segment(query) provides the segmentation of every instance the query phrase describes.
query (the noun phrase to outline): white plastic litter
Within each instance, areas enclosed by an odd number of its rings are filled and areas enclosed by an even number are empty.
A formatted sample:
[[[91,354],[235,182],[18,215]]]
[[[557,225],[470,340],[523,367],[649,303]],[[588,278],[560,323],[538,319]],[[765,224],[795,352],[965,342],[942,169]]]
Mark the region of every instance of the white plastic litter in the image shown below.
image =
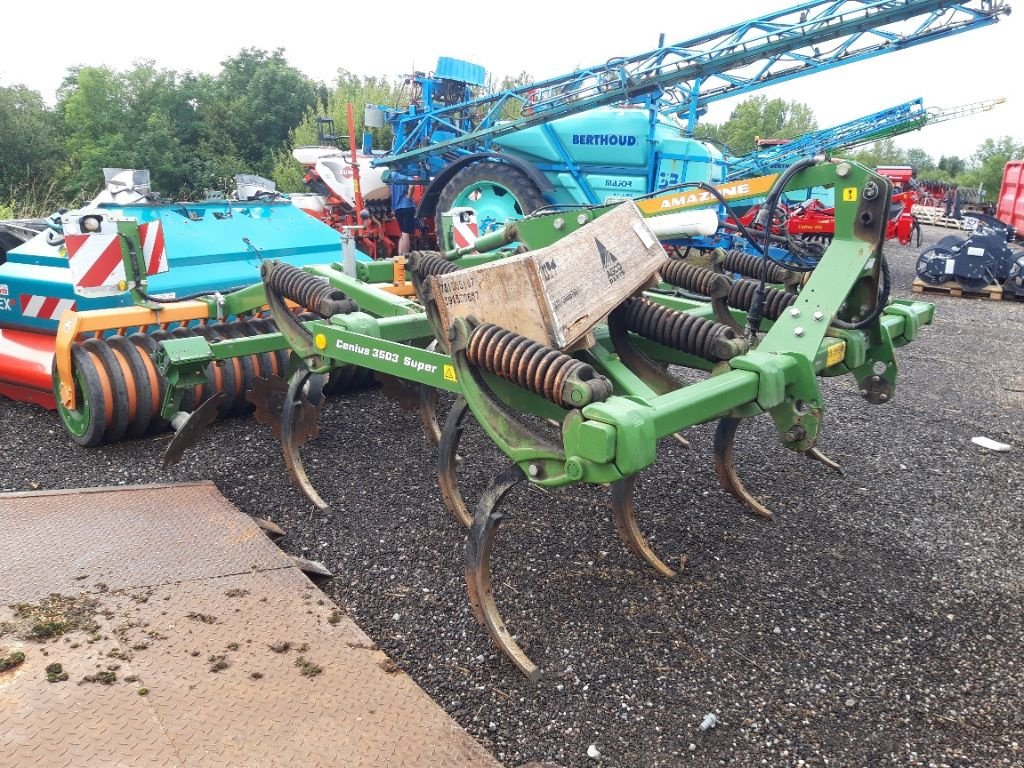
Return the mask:
[[[993,451],[1002,452],[1008,452],[1012,447],[1008,444],[1002,443],[983,436],[972,437],[972,443]]]
[[[704,717],[699,727],[700,731],[706,731],[716,726],[719,720],[716,714],[709,712]]]

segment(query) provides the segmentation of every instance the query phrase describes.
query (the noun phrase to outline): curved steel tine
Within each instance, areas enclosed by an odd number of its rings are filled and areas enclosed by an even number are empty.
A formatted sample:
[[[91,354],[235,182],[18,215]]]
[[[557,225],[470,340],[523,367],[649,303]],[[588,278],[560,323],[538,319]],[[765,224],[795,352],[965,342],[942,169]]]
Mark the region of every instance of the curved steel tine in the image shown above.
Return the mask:
[[[645,561],[660,574],[667,577],[674,577],[677,573],[666,564],[654,553],[637,524],[635,515],[636,509],[634,498],[635,493],[636,475],[632,475],[611,484],[613,517],[618,535],[631,551]]]
[[[440,397],[439,391],[426,385],[421,385],[420,390],[419,416],[426,436],[429,442],[434,445],[438,445],[441,438],[442,431],[437,414],[437,408]],[[429,351],[437,351],[438,343],[436,339],[425,348]]]
[[[479,501],[468,536],[466,552],[466,576],[469,599],[475,617],[486,629],[493,642],[531,682],[537,683],[541,676],[539,667],[530,660],[509,633],[497,608],[491,587],[490,557],[498,528],[505,515],[500,510],[501,501],[512,488],[525,478],[525,474],[514,464],[493,478]]]
[[[457,472],[460,459],[458,452],[459,443],[463,430],[463,422],[469,409],[465,400],[460,396],[456,400],[449,413],[439,441],[438,454],[438,477],[440,489],[445,506],[456,521],[468,529],[473,523],[473,516],[461,492]]]
[[[282,445],[284,461],[295,484],[311,503],[321,510],[326,511],[331,507],[325,502],[312,485],[306,473],[299,448],[318,433],[318,425],[319,405],[322,399],[322,389],[327,377],[321,374],[313,374],[304,368],[297,371],[292,375],[282,410],[281,429]]]
[[[812,446],[803,453],[810,458],[820,462],[829,468],[841,474],[844,474],[840,464],[820,451],[816,446]]]
[[[424,434],[432,445],[439,445],[442,433],[442,429],[438,422],[437,409],[439,401],[439,391],[426,385],[420,385],[419,417],[424,430]]]
[[[714,440],[714,469],[722,488],[728,492],[759,516],[771,520],[774,514],[766,507],[747,490],[738,476],[733,461],[733,451],[735,436],[740,419],[729,417],[725,417],[720,420],[716,429]]]

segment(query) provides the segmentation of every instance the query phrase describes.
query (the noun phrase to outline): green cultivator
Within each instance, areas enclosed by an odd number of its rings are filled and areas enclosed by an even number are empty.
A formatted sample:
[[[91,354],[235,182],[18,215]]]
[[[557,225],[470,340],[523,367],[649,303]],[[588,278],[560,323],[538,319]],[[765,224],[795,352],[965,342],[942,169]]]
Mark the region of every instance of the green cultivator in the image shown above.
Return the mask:
[[[286,463],[298,484],[316,505],[327,506],[306,478],[299,449],[315,433],[324,378],[339,367],[356,365],[377,372],[391,392],[420,407],[430,433],[439,441],[439,477],[448,510],[469,529],[466,557],[468,592],[476,615],[498,647],[533,681],[540,672],[506,630],[491,592],[489,560],[502,517],[501,500],[522,481],[549,488],[578,483],[611,485],[615,527],[627,546],[665,577],[675,573],[653,550],[638,527],[633,493],[637,474],[654,463],[658,442],[699,424],[717,421],[713,465],[724,488],[762,517],[772,514],[743,487],[732,461],[734,437],[742,420],[769,413],[784,446],[835,467],[815,447],[822,423],[823,401],[817,377],[853,374],[865,399],[882,404],[893,396],[897,371],[893,348],[909,342],[932,317],[932,305],[888,300],[888,273],[881,253],[891,188],[886,180],[855,164],[839,161],[806,164],[779,178],[775,190],[835,186],[836,236],[812,272],[802,275],[763,259],[711,250],[700,263],[666,257],[653,235],[659,217],[639,218],[634,204],[538,214],[476,242],[478,252],[513,242],[527,245],[530,251],[466,271],[458,268],[457,254],[413,254],[409,265],[421,304],[377,291],[331,266],[297,268],[265,261],[263,283],[277,332],[213,341],[203,336],[163,342],[161,365],[170,381],[162,415],[180,428],[170,451],[178,455],[219,408],[212,400],[190,415],[180,411],[181,393],[207,380],[208,367],[242,356],[291,350],[287,377],[263,379],[251,394],[259,416],[280,432]],[[469,512],[456,475],[460,438],[470,413],[508,460]],[[433,393],[442,389],[459,395],[441,430],[435,422]],[[685,385],[676,375],[675,365],[704,372],[699,381]],[[549,292],[568,268],[571,287],[563,299]],[[286,309],[286,300],[307,308],[319,318],[305,321]],[[549,438],[534,425],[557,422],[560,436]],[[520,282],[508,278],[519,268],[531,274]],[[531,294],[522,301],[501,298],[526,290]]]

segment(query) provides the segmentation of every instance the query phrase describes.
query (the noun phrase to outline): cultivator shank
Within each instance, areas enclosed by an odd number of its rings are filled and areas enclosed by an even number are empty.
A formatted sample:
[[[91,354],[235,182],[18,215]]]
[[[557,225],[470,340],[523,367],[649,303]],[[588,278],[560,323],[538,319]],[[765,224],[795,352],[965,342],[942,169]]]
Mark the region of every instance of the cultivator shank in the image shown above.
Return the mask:
[[[266,299],[278,320],[277,332],[214,342],[204,337],[163,343],[162,365],[173,385],[164,398],[162,417],[172,421],[181,410],[181,393],[202,383],[201,371],[262,352],[290,352],[287,376],[257,384],[259,409],[281,435],[286,463],[300,488],[315,505],[327,506],[306,477],[299,448],[314,435],[325,377],[342,367],[358,365],[422,389],[426,423],[433,424],[436,389],[458,394],[443,429],[430,430],[439,444],[438,473],[445,504],[458,522],[470,526],[466,562],[467,585],[474,612],[499,648],[532,680],[540,672],[511,637],[493,599],[489,560],[503,516],[502,502],[521,481],[548,488],[580,483],[610,485],[614,527],[628,548],[664,577],[676,573],[649,545],[637,521],[634,495],[638,473],[655,463],[657,442],[699,424],[717,421],[713,465],[723,487],[760,517],[772,513],[746,490],[733,463],[734,438],[744,419],[770,414],[783,446],[836,468],[817,448],[824,406],[817,378],[852,373],[869,402],[885,403],[893,396],[897,370],[893,349],[912,340],[932,315],[931,304],[888,301],[888,275],[882,254],[890,189],[888,182],[854,163],[820,163],[791,175],[786,189],[836,186],[836,235],[816,267],[802,274],[738,254],[711,252],[704,264],[661,258],[650,272],[657,278],[647,291],[617,299],[605,322],[594,325],[569,349],[556,349],[515,327],[515,312],[473,293],[474,313],[445,318],[437,303],[454,278],[458,287],[487,286],[486,265],[459,277],[457,255],[413,254],[408,265],[423,305],[377,291],[331,267],[290,268],[270,261],[262,266]],[[508,461],[472,508],[459,483],[460,443],[471,415]],[[572,290],[606,297],[611,274],[607,230],[621,219],[604,216],[609,208],[582,210],[570,230],[601,259],[599,271],[577,273]],[[544,246],[559,241],[558,214],[535,215],[477,241],[478,251],[512,242],[526,242],[536,263],[558,269],[557,251]],[[301,320],[281,310],[287,299],[317,310],[315,319]],[[708,375],[686,385],[670,366],[684,366]],[[635,235],[644,241],[650,233],[634,222]],[[557,435],[537,427],[546,422],[558,425]],[[495,317],[513,318],[504,328]],[[537,306],[553,298],[540,294]]]

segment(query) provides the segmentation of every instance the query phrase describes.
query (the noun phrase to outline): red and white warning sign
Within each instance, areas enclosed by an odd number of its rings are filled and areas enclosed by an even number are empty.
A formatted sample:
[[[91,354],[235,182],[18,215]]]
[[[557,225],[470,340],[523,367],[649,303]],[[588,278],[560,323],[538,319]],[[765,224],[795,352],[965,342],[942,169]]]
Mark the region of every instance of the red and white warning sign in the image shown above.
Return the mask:
[[[145,257],[148,276],[168,271],[168,264],[163,231],[160,221],[158,220],[139,225],[139,236]]]
[[[451,223],[453,244],[457,248],[463,248],[472,245],[479,236],[475,212],[472,208],[454,208],[451,212]]]
[[[116,222],[105,214],[70,214],[62,220],[69,263],[76,292],[82,289],[86,291],[117,286],[125,277],[121,245]]]
[[[118,234],[117,221],[105,214],[99,213],[70,214],[62,220],[65,234],[65,242],[74,286],[76,293],[108,293],[112,290],[119,290],[119,284],[126,279],[124,260],[124,249],[131,247],[131,241]],[[163,230],[159,220],[139,225],[138,234],[142,249],[141,257],[148,275],[168,271],[168,263]]]
[[[22,308],[22,316],[44,320],[59,320],[64,311],[76,309],[76,302],[72,299],[63,299],[27,294],[20,294],[20,301]]]

